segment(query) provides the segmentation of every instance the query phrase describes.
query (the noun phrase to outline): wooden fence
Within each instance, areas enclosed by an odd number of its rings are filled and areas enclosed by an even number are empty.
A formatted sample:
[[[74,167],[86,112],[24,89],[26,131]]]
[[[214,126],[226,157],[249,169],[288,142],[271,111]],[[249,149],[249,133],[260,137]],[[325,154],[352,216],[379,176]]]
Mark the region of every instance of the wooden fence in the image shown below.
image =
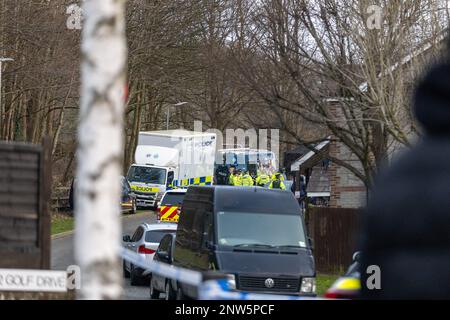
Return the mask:
[[[35,145],[20,143],[10,143],[0,142],[0,264],[0,268],[50,269],[50,221],[49,202],[51,190],[51,139],[44,139],[43,145]]]
[[[309,234],[314,243],[314,253],[317,271],[323,273],[342,273],[348,268],[352,261],[352,256],[356,248],[360,220],[361,210],[356,209],[317,207],[310,207],[308,210],[308,224]]]

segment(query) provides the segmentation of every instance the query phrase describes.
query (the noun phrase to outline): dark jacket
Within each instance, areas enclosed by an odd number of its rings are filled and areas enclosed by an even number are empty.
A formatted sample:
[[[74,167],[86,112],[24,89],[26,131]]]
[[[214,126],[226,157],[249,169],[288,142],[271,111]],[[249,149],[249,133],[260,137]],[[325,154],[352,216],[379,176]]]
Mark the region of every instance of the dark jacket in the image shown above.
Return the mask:
[[[450,65],[446,64],[432,69],[416,90],[414,108],[417,118],[424,128],[424,138],[414,147],[405,153],[387,170],[377,180],[368,207],[363,219],[363,229],[361,266],[362,298],[400,299],[450,299]],[[381,290],[367,290],[366,281],[369,275],[365,272],[370,265],[379,265],[381,273]]]
[[[228,185],[229,181],[229,170],[227,166],[225,165],[219,165],[216,169],[216,173],[215,171],[217,181],[216,182],[217,185]]]

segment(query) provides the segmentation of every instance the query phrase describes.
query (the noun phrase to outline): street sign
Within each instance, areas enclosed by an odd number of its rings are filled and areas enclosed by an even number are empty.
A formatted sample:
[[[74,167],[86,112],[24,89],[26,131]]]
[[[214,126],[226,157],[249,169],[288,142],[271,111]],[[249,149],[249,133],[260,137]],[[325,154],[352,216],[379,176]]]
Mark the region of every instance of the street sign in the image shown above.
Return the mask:
[[[11,291],[34,292],[67,292],[67,273],[64,271],[36,270],[14,269],[0,269],[0,291],[4,291],[6,292]]]

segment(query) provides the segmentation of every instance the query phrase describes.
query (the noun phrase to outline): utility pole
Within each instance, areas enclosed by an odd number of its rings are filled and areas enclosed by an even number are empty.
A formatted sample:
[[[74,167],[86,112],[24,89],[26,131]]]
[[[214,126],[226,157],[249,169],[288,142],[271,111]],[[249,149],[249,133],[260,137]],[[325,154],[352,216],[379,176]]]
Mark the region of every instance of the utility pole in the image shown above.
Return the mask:
[[[169,130],[170,124],[170,108],[171,106],[176,107],[182,106],[187,104],[189,102],[180,102],[178,103],[169,105],[167,109],[166,118],[166,129]]]
[[[3,108],[2,99],[2,63],[4,62],[8,62],[15,61],[11,58],[0,57],[0,138],[1,140],[3,129],[3,122],[4,124],[3,117],[5,108]]]
[[[123,135],[124,89],[126,80],[127,50],[125,31],[125,0],[85,0],[84,5],[84,21],[82,35],[82,59],[81,72],[82,78],[81,99],[78,132],[78,161],[75,197],[75,216],[76,220],[75,237],[75,259],[81,270],[81,289],[79,299],[120,299],[122,295],[122,281],[120,252],[121,244],[121,218],[120,201],[121,189],[119,177],[122,170],[124,140]]]

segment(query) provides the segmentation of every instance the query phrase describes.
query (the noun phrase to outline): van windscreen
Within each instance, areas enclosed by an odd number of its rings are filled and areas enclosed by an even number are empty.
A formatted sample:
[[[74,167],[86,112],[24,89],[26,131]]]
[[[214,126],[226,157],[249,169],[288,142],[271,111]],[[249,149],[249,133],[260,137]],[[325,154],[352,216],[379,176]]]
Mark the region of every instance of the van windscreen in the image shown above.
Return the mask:
[[[158,184],[164,185],[166,178],[166,170],[159,168],[139,166],[132,166],[129,171],[128,176],[128,180],[131,182],[143,183]]]
[[[161,205],[166,206],[164,205],[181,206],[185,195],[185,193],[179,193],[169,192],[171,193],[166,193],[164,197],[161,202]]]
[[[302,221],[300,215],[289,215],[261,213],[229,212],[217,212],[217,240],[219,245],[238,246],[256,246],[305,248],[307,246]]]

